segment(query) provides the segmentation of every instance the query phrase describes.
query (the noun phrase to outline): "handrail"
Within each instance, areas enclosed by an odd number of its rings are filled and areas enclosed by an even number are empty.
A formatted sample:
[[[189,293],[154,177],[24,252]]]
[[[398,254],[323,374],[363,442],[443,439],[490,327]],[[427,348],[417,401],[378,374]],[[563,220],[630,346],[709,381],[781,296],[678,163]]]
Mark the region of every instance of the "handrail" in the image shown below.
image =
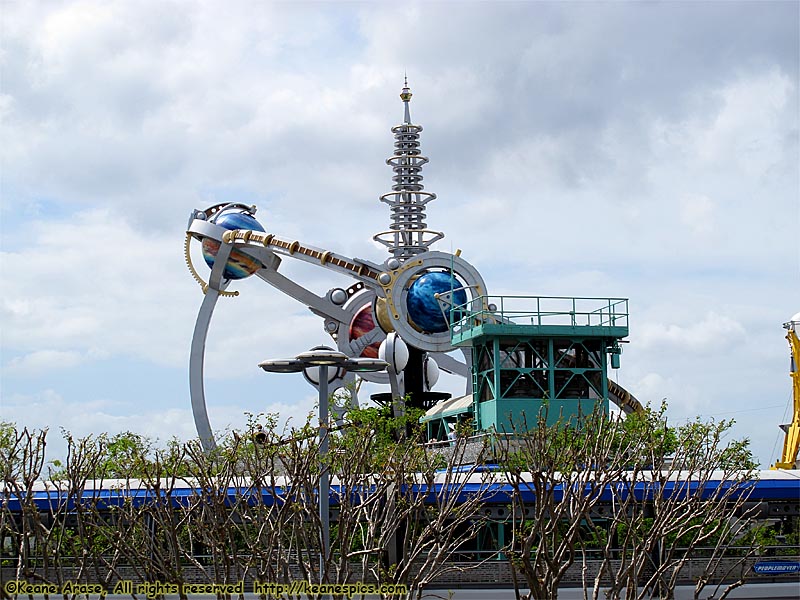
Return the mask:
[[[766,545],[756,547],[755,552],[749,557],[751,561],[788,559],[795,560],[800,554],[800,545]],[[479,562],[496,557],[501,561],[504,553],[508,551],[508,546],[494,549],[468,549],[458,550],[453,553],[451,562]],[[188,567],[198,564],[213,564],[215,556],[211,554],[193,554],[190,561],[184,556],[179,557],[180,566]],[[707,560],[709,554],[719,550],[712,546],[691,548],[694,560]],[[724,556],[736,556],[736,552],[752,551],[755,547],[749,543],[740,545],[730,545],[725,548]],[[597,555],[597,559],[588,558],[589,562],[602,560],[603,548],[587,547],[583,550],[576,548],[576,554]],[[300,559],[298,551],[284,551],[273,556],[273,560],[296,561]],[[62,568],[78,565],[83,559],[73,556],[62,556],[60,558]],[[31,555],[27,558],[28,568],[35,568],[42,560],[41,555]],[[677,546],[674,559],[681,559],[690,548]],[[243,563],[252,558],[252,554],[237,553],[237,558]],[[4,552],[0,555],[4,559],[16,558],[16,553]],[[104,554],[94,558],[106,559],[110,562],[114,556]],[[130,568],[130,563],[117,563],[118,569]],[[610,551],[619,552],[624,548],[613,547]],[[334,552],[333,557],[340,558],[340,552]],[[506,519],[502,518],[496,521],[502,522]]]
[[[463,304],[455,306],[448,312],[451,335],[457,335],[484,324],[525,325],[523,326],[618,327],[627,328],[629,313],[627,298],[504,295],[502,296],[478,296]]]

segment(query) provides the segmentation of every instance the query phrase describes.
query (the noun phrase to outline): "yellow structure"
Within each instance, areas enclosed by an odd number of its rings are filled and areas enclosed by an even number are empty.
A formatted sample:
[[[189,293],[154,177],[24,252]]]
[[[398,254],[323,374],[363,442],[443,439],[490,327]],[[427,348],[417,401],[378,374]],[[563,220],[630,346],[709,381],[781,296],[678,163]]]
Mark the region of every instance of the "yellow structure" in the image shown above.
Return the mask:
[[[792,380],[793,398],[793,414],[791,423],[780,426],[785,432],[785,439],[781,459],[774,464],[773,469],[793,469],[798,468],[797,460],[800,447],[800,339],[798,339],[797,330],[800,326],[800,313],[797,313],[784,327],[788,330],[786,338],[788,340],[791,352],[791,365],[790,376]]]

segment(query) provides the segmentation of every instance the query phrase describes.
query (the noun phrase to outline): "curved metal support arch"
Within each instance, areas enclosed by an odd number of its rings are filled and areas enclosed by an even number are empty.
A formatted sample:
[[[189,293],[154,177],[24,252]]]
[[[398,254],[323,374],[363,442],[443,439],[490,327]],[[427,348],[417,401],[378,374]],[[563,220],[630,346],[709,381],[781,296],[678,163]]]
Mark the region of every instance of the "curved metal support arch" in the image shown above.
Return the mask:
[[[197,317],[191,347],[189,377],[191,405],[196,428],[204,451],[209,452],[216,448],[216,444],[210,424],[206,405],[204,389],[204,359],[205,345],[210,322],[219,294],[217,290],[208,289]]]
[[[204,358],[206,341],[211,318],[220,294],[228,286],[228,281],[223,278],[224,269],[233,247],[228,244],[221,244],[210,276],[207,290],[196,321],[191,346],[189,372],[191,405],[197,431],[204,451],[209,452],[216,448],[216,444],[208,416],[204,390]]]

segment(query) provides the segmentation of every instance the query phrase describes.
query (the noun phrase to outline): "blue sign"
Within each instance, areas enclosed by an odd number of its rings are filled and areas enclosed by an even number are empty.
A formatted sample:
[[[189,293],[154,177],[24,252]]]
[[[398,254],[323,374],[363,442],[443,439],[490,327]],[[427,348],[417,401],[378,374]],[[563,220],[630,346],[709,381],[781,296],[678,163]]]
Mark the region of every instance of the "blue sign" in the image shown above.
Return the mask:
[[[753,571],[758,574],[765,575],[773,575],[795,573],[800,572],[800,562],[792,561],[765,561],[754,564]]]

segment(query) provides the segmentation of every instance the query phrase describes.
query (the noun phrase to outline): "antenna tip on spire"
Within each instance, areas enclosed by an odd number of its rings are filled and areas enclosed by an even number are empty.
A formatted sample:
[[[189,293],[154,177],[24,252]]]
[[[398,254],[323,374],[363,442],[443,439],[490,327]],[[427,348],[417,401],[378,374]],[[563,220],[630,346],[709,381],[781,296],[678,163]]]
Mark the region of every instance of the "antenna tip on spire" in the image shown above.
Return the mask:
[[[412,95],[410,88],[408,87],[407,76],[408,75],[404,74],[404,86],[401,92],[400,97],[403,102],[410,102]]]

